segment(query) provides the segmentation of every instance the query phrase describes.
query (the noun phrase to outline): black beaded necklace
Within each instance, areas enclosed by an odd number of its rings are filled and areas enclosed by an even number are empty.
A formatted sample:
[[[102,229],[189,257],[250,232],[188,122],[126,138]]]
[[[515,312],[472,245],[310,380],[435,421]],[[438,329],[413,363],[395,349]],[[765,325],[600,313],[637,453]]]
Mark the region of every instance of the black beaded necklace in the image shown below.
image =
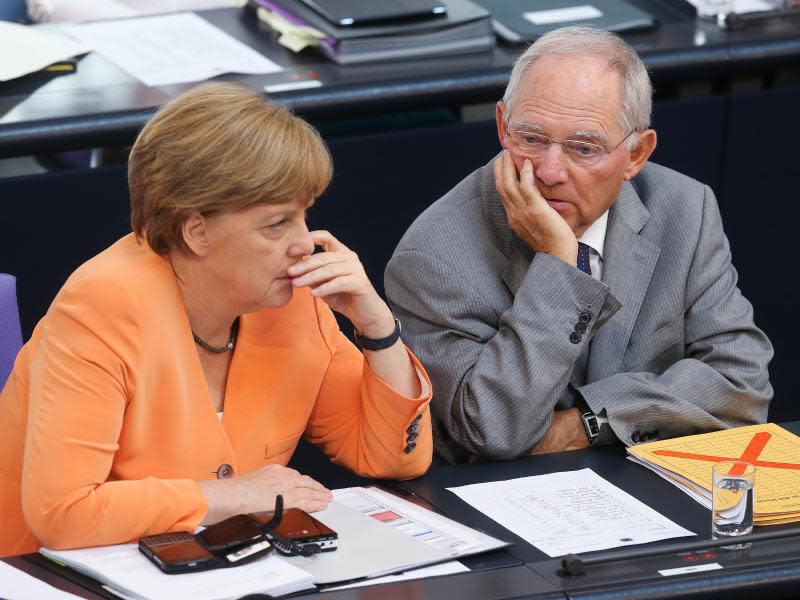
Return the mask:
[[[237,317],[231,325],[229,341],[223,346],[219,347],[210,345],[199,337],[192,329],[193,341],[202,348],[210,353],[219,354],[230,351],[234,348],[237,340],[239,325],[239,317]]]

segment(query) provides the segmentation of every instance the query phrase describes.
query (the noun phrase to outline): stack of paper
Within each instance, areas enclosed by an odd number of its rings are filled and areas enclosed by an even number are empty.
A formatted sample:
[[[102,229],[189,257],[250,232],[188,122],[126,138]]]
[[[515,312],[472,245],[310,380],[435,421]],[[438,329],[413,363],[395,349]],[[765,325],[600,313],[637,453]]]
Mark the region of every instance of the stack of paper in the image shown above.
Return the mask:
[[[764,424],[647,443],[628,448],[629,458],[652,470],[684,491],[706,507],[711,508],[712,467],[717,461],[740,460],[756,465],[755,490],[754,525],[767,525],[800,521],[800,437],[774,424]]]
[[[273,555],[232,569],[220,569],[188,574],[170,575],[162,573],[139,551],[136,544],[120,545],[63,551],[57,551],[44,548],[39,551],[45,556],[93,578],[118,595],[131,599],[170,600],[177,598],[190,598],[194,600],[218,600],[239,598],[248,594],[261,593],[278,596],[314,587],[311,575]]]

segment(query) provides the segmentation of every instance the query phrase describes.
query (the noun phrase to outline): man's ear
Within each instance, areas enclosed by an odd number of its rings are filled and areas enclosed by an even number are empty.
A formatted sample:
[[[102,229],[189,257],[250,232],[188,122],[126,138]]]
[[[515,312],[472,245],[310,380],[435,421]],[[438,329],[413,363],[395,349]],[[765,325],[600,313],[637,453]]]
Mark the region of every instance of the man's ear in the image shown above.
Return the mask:
[[[496,103],[496,122],[499,141],[501,146],[503,146],[506,135],[506,119],[507,107],[504,101],[501,100]]]
[[[209,252],[210,242],[207,229],[207,221],[200,213],[194,212],[184,221],[181,227],[181,233],[184,241],[189,250],[194,254],[201,257],[206,255]]]
[[[630,159],[625,171],[624,179],[629,180],[636,176],[644,166],[657,146],[657,135],[654,130],[648,129],[638,135],[638,142],[636,147],[630,151]]]

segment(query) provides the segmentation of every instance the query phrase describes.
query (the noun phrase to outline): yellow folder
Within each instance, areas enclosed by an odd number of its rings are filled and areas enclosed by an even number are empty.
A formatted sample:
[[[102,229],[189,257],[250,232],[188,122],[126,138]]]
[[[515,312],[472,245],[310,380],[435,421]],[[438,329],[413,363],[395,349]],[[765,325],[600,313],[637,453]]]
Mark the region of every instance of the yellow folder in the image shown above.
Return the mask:
[[[712,467],[717,461],[740,460],[754,464],[756,468],[754,489],[755,493],[754,520],[755,524],[776,524],[800,520],[800,437],[772,423],[749,426],[647,443],[628,448],[628,453],[646,466],[655,470],[685,489],[710,498],[712,483]]]

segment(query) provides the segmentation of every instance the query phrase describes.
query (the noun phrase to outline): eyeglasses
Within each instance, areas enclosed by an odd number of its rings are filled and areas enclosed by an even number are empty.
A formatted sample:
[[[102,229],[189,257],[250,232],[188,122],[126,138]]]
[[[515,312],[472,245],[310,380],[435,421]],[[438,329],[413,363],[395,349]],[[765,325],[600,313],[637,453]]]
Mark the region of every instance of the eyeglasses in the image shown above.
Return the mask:
[[[577,165],[587,167],[596,166],[609,154],[613,153],[636,130],[631,130],[619,143],[609,150],[601,145],[584,141],[567,139],[562,141],[554,140],[547,136],[525,129],[522,124],[516,124],[513,131],[507,126],[506,135],[512,139],[520,153],[533,158],[542,158],[553,143],[561,146],[564,153]]]

